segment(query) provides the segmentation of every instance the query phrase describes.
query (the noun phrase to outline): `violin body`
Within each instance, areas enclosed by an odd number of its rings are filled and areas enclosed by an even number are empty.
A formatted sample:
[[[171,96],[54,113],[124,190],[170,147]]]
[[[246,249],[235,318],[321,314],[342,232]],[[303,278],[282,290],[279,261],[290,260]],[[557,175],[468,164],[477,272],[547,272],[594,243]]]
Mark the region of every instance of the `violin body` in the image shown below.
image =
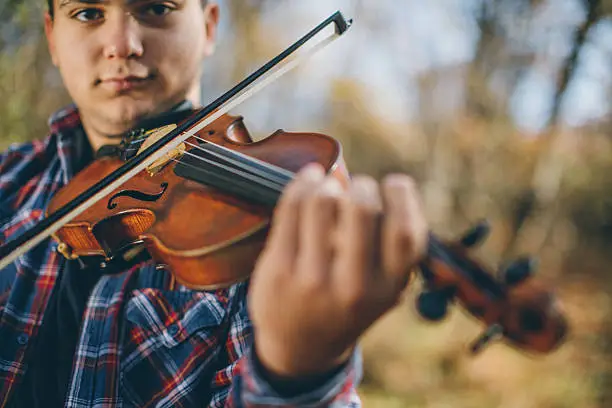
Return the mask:
[[[264,244],[273,208],[268,205],[237,199],[235,195],[179,175],[177,171],[178,161],[170,159],[160,170],[140,172],[104,199],[100,200],[87,211],[74,219],[53,235],[60,244],[60,250],[69,258],[102,256],[105,266],[120,256],[123,262],[145,248],[158,265],[169,270],[180,284],[197,289],[210,289],[225,286],[247,278]],[[241,118],[227,115],[195,134],[199,138],[295,172],[310,162],[320,163],[344,182],[349,176],[341,158],[339,143],[326,135],[307,133],[288,133],[280,130],[261,141],[253,142]],[[118,157],[107,156],[97,160],[76,175],[69,185],[59,191],[46,210],[51,213],[75,198],[89,187],[92,182],[100,180],[125,163]],[[187,141],[196,146],[202,143],[193,136]],[[189,147],[186,151],[197,151],[197,147]]]

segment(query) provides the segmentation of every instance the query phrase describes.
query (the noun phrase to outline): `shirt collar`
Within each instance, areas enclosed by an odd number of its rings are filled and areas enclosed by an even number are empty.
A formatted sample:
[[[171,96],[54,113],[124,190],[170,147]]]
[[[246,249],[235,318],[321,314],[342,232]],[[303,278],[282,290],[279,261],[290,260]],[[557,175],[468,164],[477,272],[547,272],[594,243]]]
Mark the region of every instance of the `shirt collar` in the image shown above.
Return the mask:
[[[92,160],[92,156],[91,147],[82,125],[78,109],[75,104],[71,104],[53,113],[49,118],[48,123],[52,137],[55,137],[57,153],[61,164],[63,182],[67,184],[72,177]]]

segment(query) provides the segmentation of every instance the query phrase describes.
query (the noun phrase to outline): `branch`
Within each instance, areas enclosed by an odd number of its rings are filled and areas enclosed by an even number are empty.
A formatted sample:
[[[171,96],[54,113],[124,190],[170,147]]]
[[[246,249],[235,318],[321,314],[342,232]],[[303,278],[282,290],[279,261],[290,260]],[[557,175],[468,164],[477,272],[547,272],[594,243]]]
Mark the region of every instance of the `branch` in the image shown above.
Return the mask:
[[[540,234],[537,246],[540,250],[550,237],[553,224],[559,210],[559,203],[555,204],[555,200],[558,196],[564,172],[563,164],[557,154],[561,143],[561,133],[559,129],[559,119],[560,107],[570,82],[574,76],[579,57],[591,29],[601,19],[601,0],[584,0],[587,11],[587,16],[584,22],[575,31],[573,44],[572,48],[561,69],[553,99],[553,106],[543,135],[544,145],[543,150],[534,170],[531,189],[525,192],[524,197],[519,198],[523,205],[521,209],[521,215],[516,217],[515,230],[505,252],[506,256],[515,250],[518,241],[521,236],[527,234],[525,230],[530,226],[529,221],[533,221],[537,209],[546,208],[547,210],[539,220],[540,225],[539,230]],[[531,229],[529,234],[536,234],[535,230]],[[533,243],[534,239],[529,240]]]
[[[587,16],[584,22],[579,26],[574,35],[573,46],[563,66],[555,92],[553,99],[553,104],[551,113],[546,124],[546,128],[555,128],[558,122],[561,103],[569,83],[573,77],[574,71],[577,65],[579,55],[586,41],[588,34],[591,29],[597,22],[601,16],[601,0],[583,0],[587,11]]]

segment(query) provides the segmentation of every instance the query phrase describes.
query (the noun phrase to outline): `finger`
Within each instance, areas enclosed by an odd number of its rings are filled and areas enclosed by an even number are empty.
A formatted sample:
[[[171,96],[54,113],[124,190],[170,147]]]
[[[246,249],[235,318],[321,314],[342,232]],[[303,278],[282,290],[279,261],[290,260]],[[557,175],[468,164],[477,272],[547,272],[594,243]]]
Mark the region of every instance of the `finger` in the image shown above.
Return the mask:
[[[379,249],[378,234],[380,216],[382,209],[382,202],[377,182],[369,176],[355,176],[349,188],[347,199],[342,201],[340,211],[339,239],[338,250],[336,255],[337,263],[335,270],[347,295],[351,298],[362,295],[374,276],[374,270],[376,269]]]
[[[268,238],[267,250],[273,249],[286,256],[295,257],[299,246],[299,221],[301,209],[301,203],[305,195],[312,187],[315,184],[324,177],[324,170],[320,165],[315,164],[305,166],[285,188],[275,208]]]
[[[325,283],[329,271],[333,248],[333,235],[336,227],[338,206],[343,192],[340,182],[332,176],[326,178],[304,199],[300,222],[300,245],[298,251],[298,270],[303,274],[305,279],[318,285]]]
[[[386,275],[402,287],[406,285],[410,277],[410,269],[424,253],[426,248],[428,230],[421,204],[415,184],[410,177],[403,175],[388,175],[383,181],[382,187],[385,206],[385,215],[383,223],[382,240],[382,261]]]

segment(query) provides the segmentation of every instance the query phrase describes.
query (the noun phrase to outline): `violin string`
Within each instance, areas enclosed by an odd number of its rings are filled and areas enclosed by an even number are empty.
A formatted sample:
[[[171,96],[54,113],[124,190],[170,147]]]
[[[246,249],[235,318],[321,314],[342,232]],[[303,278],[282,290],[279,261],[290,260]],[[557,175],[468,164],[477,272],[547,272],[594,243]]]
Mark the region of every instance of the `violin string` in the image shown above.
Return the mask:
[[[223,151],[226,157],[234,156],[237,160],[242,159],[246,163],[251,163],[256,164],[267,169],[267,170],[276,172],[279,176],[283,176],[287,179],[292,179],[295,175],[295,173],[291,171],[272,164],[264,161],[252,156],[250,156],[235,150],[233,150],[224,146],[201,138],[194,134],[193,137],[198,140],[207,145],[219,150]]]
[[[217,189],[228,194],[241,196],[250,201],[257,202],[261,204],[274,206],[281,194],[277,189],[271,189],[264,186],[237,178],[233,175],[185,162],[180,159],[171,158],[179,165],[188,167],[200,175],[192,179],[214,189]]]
[[[266,172],[258,172],[256,168],[247,164],[225,156],[221,153],[215,152],[189,142],[184,142],[202,152],[224,160],[235,166],[251,172],[251,175],[242,171],[233,169],[214,160],[204,158],[189,152],[184,153],[215,167],[221,168],[229,172],[267,188],[271,189],[280,194],[284,186],[293,178],[284,179],[280,176],[272,174],[266,174]],[[172,160],[180,163],[197,170],[201,170],[197,166],[174,159]],[[268,171],[274,170],[272,166],[266,166]],[[291,173],[287,171],[286,173]]]
[[[220,168],[234,175],[238,175],[239,176],[246,180],[249,180],[258,184],[264,187],[272,189],[276,191],[281,192],[285,185],[276,183],[274,181],[266,179],[257,174],[251,174],[228,166],[220,163],[214,160],[207,159],[203,157],[194,154],[188,151],[184,152],[184,154],[194,157],[196,159],[213,166],[214,167]],[[179,163],[185,164],[187,163],[181,162],[179,159]]]
[[[256,181],[256,184],[248,183],[252,186],[255,185],[261,190],[257,191],[260,194],[267,194],[271,193],[278,198],[282,192],[282,188],[278,187],[280,186],[269,185],[264,182]],[[194,169],[199,172],[204,173],[207,171],[204,168],[196,166],[190,163],[185,162],[175,158],[170,159],[178,164]],[[265,187],[268,190],[264,190]]]
[[[129,145],[132,145],[137,143],[142,142],[148,138],[146,137],[141,137],[137,139],[132,139],[134,140],[130,141]]]
[[[259,170],[264,170],[269,173],[266,175],[271,179],[275,179],[281,183],[287,184],[296,175],[290,171],[236,151],[227,148],[221,145],[206,140],[194,135],[193,137],[198,140],[207,145],[220,150],[220,152],[216,152],[210,149],[206,149],[200,146],[188,142],[184,142],[193,147],[203,151],[206,151],[215,156],[231,163],[236,166],[248,171],[251,171],[255,174]],[[249,165],[249,162],[258,165],[261,169]],[[127,148],[126,152],[137,150],[136,148]],[[146,138],[142,138],[138,140],[143,140]]]
[[[275,181],[280,184],[286,185],[293,177],[293,173],[288,171],[284,171],[285,174],[279,174],[277,167],[264,162],[259,163],[251,158],[250,156],[246,156],[249,161],[240,161],[240,156],[233,158],[223,151],[219,152],[185,141],[185,143],[199,150],[207,153],[225,161],[235,166],[244,170],[252,172],[254,174],[259,174],[267,178],[272,181]],[[266,171],[262,173],[259,168],[255,167],[255,165],[259,165]]]
[[[171,160],[183,166],[189,167],[193,169],[199,171],[204,172],[207,170],[206,169],[184,161],[181,161],[181,159],[173,158],[171,158]],[[277,193],[278,193],[282,192],[282,188],[279,186],[267,185],[264,183],[259,183],[259,181],[255,181],[261,186],[266,187],[272,190]],[[213,166],[216,166],[216,163],[213,163]],[[196,158],[200,159],[202,158],[198,157]]]
[[[194,134],[193,136],[196,140],[225,152],[225,155],[218,153],[215,155],[228,159],[232,156],[234,156],[236,161],[241,159],[245,162],[252,162],[272,172],[276,172],[279,177],[284,177],[289,180],[295,176],[293,172],[260,160],[237,151],[233,150],[221,145],[202,138]],[[146,140],[146,137],[142,137],[131,142],[129,145]],[[130,151],[137,150],[137,148],[129,148],[125,151]],[[190,145],[201,149],[201,147],[189,143]]]

